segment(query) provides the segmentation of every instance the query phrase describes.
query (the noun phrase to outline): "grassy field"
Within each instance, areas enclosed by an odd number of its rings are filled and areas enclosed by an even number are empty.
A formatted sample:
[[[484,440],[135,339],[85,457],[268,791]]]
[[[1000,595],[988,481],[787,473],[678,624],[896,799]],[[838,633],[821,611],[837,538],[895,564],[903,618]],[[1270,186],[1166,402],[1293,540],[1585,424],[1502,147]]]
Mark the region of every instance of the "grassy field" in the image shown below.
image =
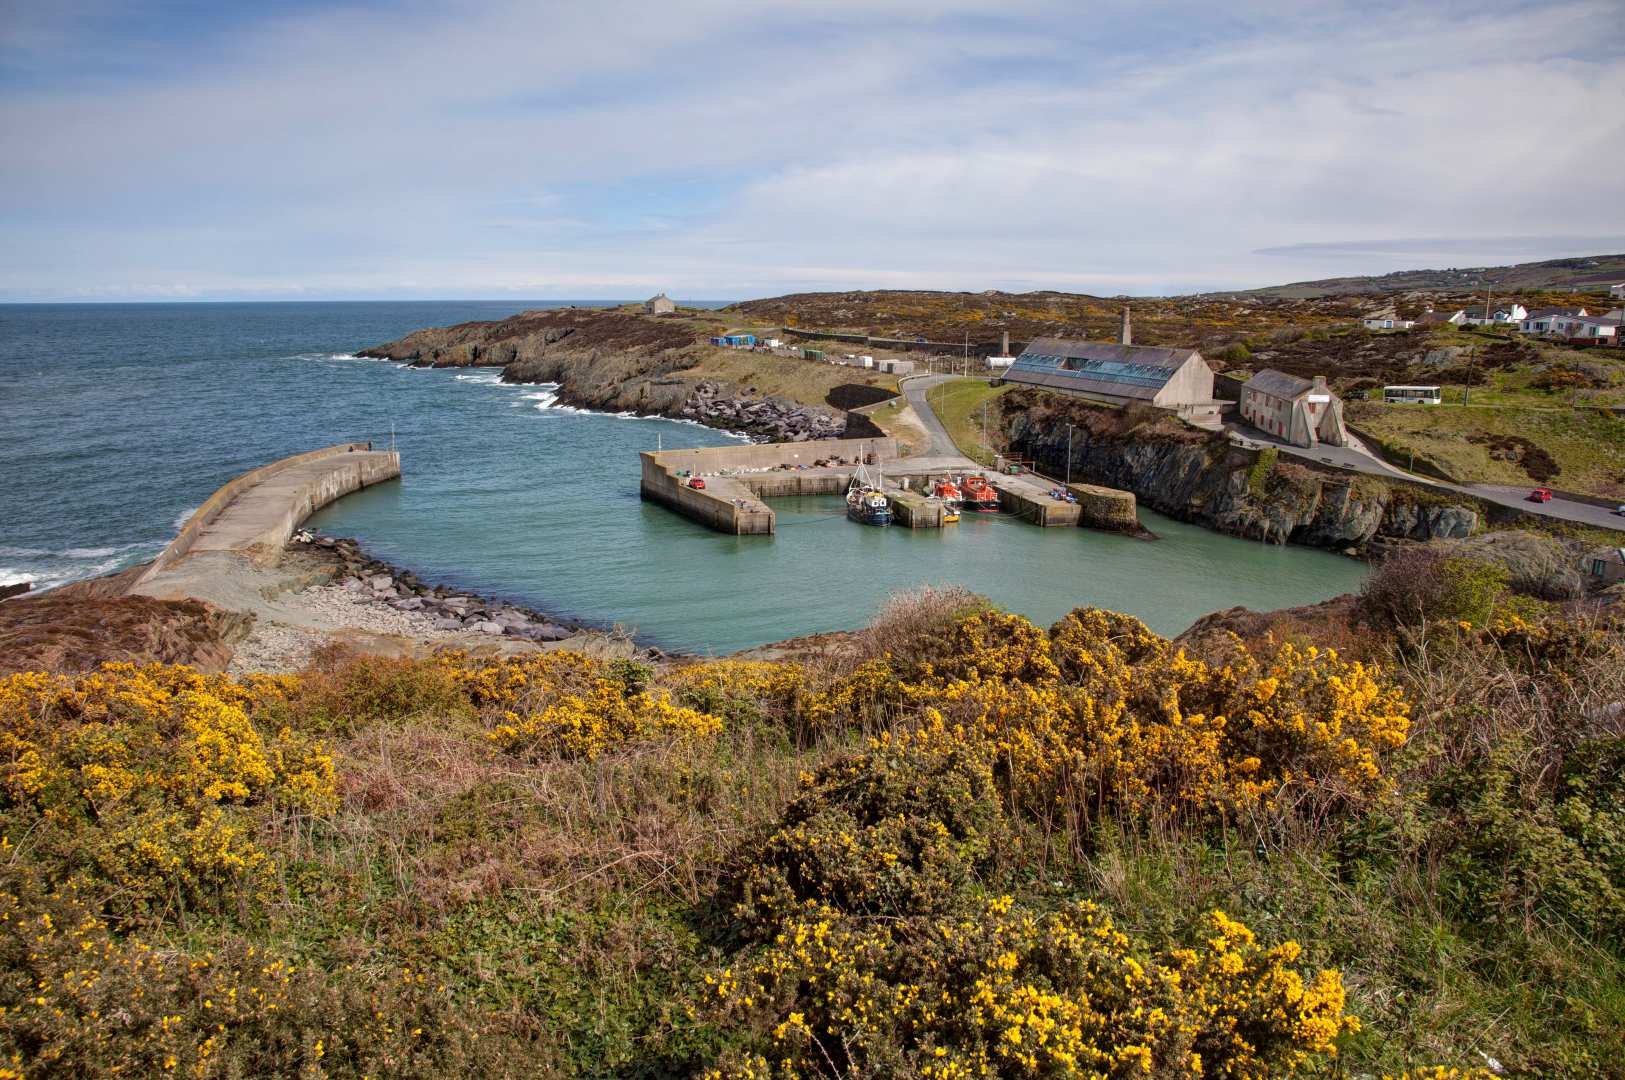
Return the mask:
[[[1588,410],[1442,406],[1387,406],[1375,403],[1350,402],[1346,413],[1350,423],[1383,441],[1388,456],[1404,468],[1408,463],[1408,451],[1415,450],[1418,464],[1427,463],[1456,481],[1516,484],[1546,482],[1565,489],[1611,496],[1625,494],[1625,422],[1607,414]]]
[[[684,372],[684,376],[708,378],[735,383],[743,391],[783,398],[814,406],[824,406],[827,392],[842,384],[861,384],[896,389],[896,377],[862,369],[764,353],[707,347],[699,365]]]
[[[876,408],[867,415],[890,436],[898,440],[902,456],[910,456],[924,453],[929,447],[929,435],[905,397],[901,396]]]
[[[992,465],[995,451],[983,442],[982,424],[984,403],[992,402],[1014,388],[1009,385],[993,387],[987,379],[962,379],[935,387],[930,391],[929,400],[933,409],[962,453],[984,464]]]

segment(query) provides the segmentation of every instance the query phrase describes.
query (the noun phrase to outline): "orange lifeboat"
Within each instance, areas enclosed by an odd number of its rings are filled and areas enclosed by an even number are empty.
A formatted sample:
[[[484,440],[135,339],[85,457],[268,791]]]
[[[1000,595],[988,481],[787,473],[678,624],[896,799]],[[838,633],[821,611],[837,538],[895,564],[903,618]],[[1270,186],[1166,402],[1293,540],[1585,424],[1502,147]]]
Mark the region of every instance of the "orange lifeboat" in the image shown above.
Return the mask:
[[[999,497],[997,492],[983,475],[975,474],[963,478],[963,497],[966,505],[979,512],[996,512],[999,508]]]

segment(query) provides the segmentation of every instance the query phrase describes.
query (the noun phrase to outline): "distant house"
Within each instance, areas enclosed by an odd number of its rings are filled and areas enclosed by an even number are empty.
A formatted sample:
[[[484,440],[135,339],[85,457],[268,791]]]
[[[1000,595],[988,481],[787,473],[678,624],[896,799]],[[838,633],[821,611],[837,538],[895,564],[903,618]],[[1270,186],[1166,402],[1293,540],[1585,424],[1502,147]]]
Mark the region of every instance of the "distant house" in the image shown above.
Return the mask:
[[[1322,444],[1342,447],[1348,443],[1341,400],[1330,391],[1323,376],[1306,379],[1271,369],[1267,369],[1256,374],[1245,383],[1241,393],[1240,412],[1248,423],[1293,445],[1309,448]]]
[[[1625,548],[1604,548],[1587,555],[1585,569],[1590,576],[1606,585],[1625,581]]]
[[[1420,326],[1427,327],[1446,325],[1462,325],[1466,320],[1466,313],[1464,309],[1456,309],[1446,312],[1442,312],[1429,308],[1418,317],[1415,324]]]
[[[1542,332],[1549,336],[1572,340],[1614,342],[1620,325],[1619,320],[1590,316],[1553,316],[1549,321],[1549,329]]]
[[[1552,320],[1557,317],[1584,316],[1588,314],[1586,308],[1552,307],[1543,307],[1530,310],[1519,324],[1519,330],[1524,333],[1539,334],[1551,333]]]
[[[663,293],[660,293],[644,302],[644,313],[654,315],[671,314],[677,309],[675,303]]]
[[[1365,318],[1362,322],[1363,327],[1368,330],[1407,330],[1416,325],[1416,320],[1402,319],[1392,313]]]
[[[1496,307],[1475,305],[1465,310],[1463,321],[1466,325],[1488,325],[1518,323],[1528,317],[1529,313],[1521,304],[1513,303]]]
[[[1625,298],[1625,283],[1611,285],[1609,288],[1609,294],[1611,298]]]

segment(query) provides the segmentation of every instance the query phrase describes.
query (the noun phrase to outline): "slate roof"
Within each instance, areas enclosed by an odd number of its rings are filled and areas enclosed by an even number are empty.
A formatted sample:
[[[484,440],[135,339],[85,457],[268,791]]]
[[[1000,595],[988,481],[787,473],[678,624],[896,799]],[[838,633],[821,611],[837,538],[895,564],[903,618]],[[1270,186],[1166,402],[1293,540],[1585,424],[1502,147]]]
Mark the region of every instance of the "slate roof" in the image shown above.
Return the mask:
[[[1292,400],[1314,388],[1312,381],[1271,369],[1266,369],[1256,374],[1244,384],[1244,389],[1256,391],[1281,400]]]
[[[1002,377],[1008,381],[1117,398],[1152,400],[1177,370],[1199,354],[1190,349],[1127,345],[1056,338],[1037,338],[1032,341]]]

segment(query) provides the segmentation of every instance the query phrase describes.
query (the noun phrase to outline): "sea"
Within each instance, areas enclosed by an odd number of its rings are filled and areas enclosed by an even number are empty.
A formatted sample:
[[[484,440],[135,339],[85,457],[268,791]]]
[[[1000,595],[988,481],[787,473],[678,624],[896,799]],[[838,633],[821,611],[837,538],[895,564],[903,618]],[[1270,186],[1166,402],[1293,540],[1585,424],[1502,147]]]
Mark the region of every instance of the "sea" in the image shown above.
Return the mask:
[[[27,582],[40,591],[151,559],[209,494],[237,474],[287,455],[345,441],[366,440],[401,451],[403,478],[348,496],[313,517],[308,526],[330,535],[358,537],[369,552],[429,580],[492,595],[561,617],[626,630],[669,650],[722,654],[796,636],[862,626],[894,592],[928,584],[959,584],[1044,624],[1078,606],[1095,605],[1135,614],[1160,633],[1175,635],[1204,613],[1236,605],[1264,610],[1318,601],[1359,587],[1365,566],[1329,552],[1240,540],[1141,511],[1156,542],[1075,529],[1039,529],[1002,516],[971,515],[943,530],[873,529],[848,522],[837,498],[774,499],[780,530],[775,537],[721,536],[638,497],[638,450],[723,445],[736,436],[684,422],[580,411],[559,404],[555,387],[504,384],[494,370],[432,370],[357,358],[357,351],[423,327],[507,316],[526,309],[615,304],[615,300],[0,305],[0,584]]]

